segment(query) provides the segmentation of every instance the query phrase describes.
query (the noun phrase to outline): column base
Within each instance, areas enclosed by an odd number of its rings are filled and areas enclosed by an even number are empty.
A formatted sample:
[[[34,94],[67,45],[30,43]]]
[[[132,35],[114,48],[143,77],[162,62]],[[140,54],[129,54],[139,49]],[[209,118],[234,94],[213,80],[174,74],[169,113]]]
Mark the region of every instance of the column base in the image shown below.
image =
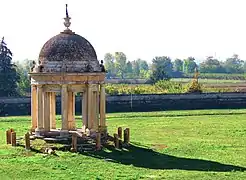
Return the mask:
[[[60,136],[63,137],[68,137],[69,135],[69,131],[67,130],[60,130]]]
[[[44,128],[36,128],[35,131],[35,136],[38,137],[42,137],[43,136],[45,131],[44,132]]]

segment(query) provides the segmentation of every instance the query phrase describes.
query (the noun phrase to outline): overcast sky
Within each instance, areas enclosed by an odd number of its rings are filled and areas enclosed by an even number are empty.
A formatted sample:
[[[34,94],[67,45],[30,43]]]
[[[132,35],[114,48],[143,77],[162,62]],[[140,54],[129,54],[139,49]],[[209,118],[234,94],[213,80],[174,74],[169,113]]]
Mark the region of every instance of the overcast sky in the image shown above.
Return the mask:
[[[33,59],[37,59],[41,48],[48,39],[64,30],[63,21],[65,14],[65,4],[68,3],[68,8],[72,23],[71,28],[74,32],[86,38],[94,47],[97,53],[99,59],[102,59],[105,53],[110,52],[121,51],[125,53],[130,61],[139,58],[150,61],[155,56],[169,56],[173,58],[185,58],[189,56],[200,58],[212,55],[222,59],[235,53],[239,54],[240,58],[246,59],[246,0],[0,0],[0,13],[1,17],[0,36],[4,36],[9,48],[13,51],[14,55],[13,60]]]

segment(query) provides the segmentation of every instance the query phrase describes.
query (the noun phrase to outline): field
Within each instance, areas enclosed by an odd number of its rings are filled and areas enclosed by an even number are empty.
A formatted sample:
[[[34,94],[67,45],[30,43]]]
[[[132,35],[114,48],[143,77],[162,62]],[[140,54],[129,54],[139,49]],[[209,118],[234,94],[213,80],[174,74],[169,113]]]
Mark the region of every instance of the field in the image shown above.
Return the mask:
[[[246,179],[246,110],[201,110],[199,111],[176,111],[160,112],[138,113],[123,113],[107,114],[107,121],[110,134],[115,133],[118,126],[129,127],[131,131],[131,140],[132,146],[127,150],[120,151],[109,148],[97,153],[89,153],[79,154],[61,151],[57,151],[57,156],[45,156],[44,154],[26,151],[21,147],[16,148],[5,145],[5,130],[9,128],[14,128],[17,132],[17,136],[22,135],[29,130],[30,121],[30,117],[9,117],[0,119],[0,180],[15,179],[123,179],[205,179],[238,180]],[[77,123],[80,123],[79,118],[77,118]]]

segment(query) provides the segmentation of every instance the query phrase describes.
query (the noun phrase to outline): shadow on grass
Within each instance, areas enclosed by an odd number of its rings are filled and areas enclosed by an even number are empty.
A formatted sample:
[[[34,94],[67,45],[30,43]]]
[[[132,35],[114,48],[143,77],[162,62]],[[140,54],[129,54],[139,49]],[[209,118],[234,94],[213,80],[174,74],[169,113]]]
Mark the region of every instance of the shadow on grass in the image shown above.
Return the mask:
[[[132,145],[126,149],[121,150],[117,150],[112,146],[107,146],[104,150],[91,153],[82,153],[82,154],[109,161],[122,164],[128,165],[132,165],[136,167],[139,167],[153,169],[165,169],[169,170],[176,169],[182,170],[203,171],[225,172],[232,171],[245,171],[246,169],[245,167],[242,167],[231,165],[222,164],[217,162],[206,160],[186,158],[172,156],[153,151],[153,150]]]

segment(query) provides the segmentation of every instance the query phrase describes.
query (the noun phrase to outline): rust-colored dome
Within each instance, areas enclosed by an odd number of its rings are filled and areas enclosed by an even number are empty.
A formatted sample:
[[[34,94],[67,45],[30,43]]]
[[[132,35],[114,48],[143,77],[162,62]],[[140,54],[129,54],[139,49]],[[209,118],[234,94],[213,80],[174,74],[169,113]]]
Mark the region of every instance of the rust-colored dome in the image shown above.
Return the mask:
[[[39,61],[43,66],[43,72],[100,72],[100,66],[97,57],[96,53],[93,47],[86,39],[81,36],[76,34],[69,30],[65,31],[53,37],[46,42],[42,48],[39,57]]]

